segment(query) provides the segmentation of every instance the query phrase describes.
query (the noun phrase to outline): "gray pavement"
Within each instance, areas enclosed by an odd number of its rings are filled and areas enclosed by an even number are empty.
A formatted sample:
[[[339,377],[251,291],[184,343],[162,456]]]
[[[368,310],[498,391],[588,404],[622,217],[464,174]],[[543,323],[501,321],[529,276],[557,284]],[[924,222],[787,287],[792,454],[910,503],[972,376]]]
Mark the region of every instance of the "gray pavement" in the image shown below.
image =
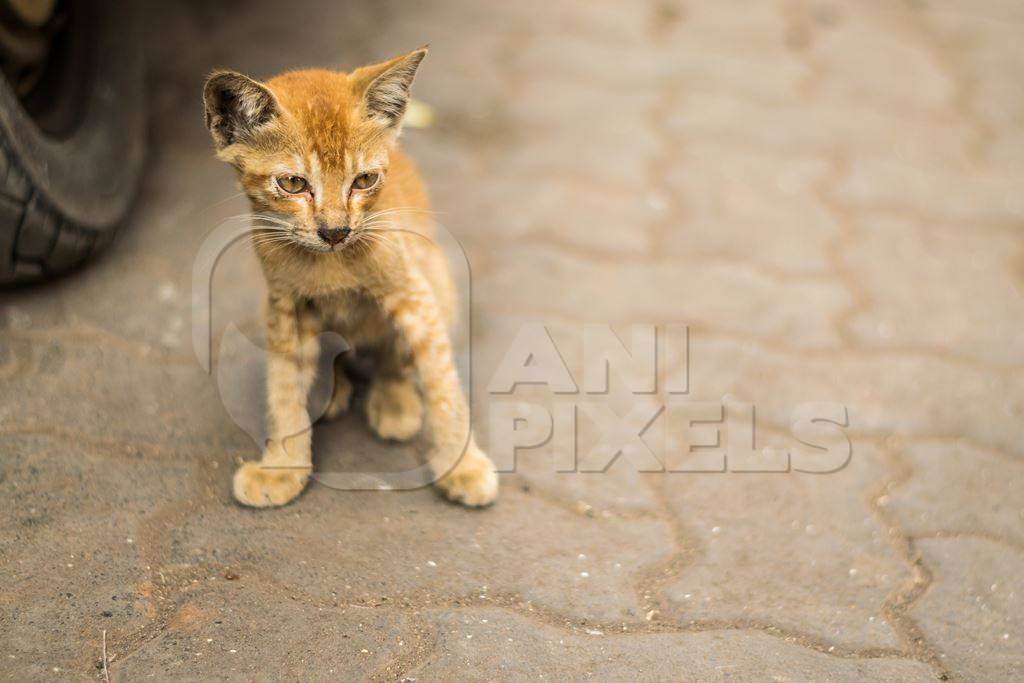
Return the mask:
[[[900,2],[452,2],[166,3],[150,15],[152,159],[137,208],[113,248],[93,266],[50,286],[0,294],[0,675],[12,680],[101,679],[104,640],[111,680],[186,678],[449,679],[1005,680],[1024,677],[1024,295],[1024,46],[1024,8],[1009,0]],[[557,473],[552,456],[559,442],[521,453],[495,507],[473,512],[446,503],[432,492],[341,492],[317,484],[286,509],[254,512],[234,505],[228,488],[233,467],[259,450],[232,418],[191,349],[193,260],[218,220],[245,210],[229,169],[213,159],[198,100],[203,76],[226,65],[260,77],[304,65],[351,67],[428,43],[433,47],[414,89],[437,113],[432,127],[408,131],[404,140],[430,185],[440,221],[464,246],[472,271],[472,385],[479,440],[496,453],[488,417],[513,400],[543,406],[604,399],[619,413],[667,395],[630,396],[614,373],[608,397],[560,396],[535,385],[498,397],[487,391],[502,358],[523,326],[544,324],[578,383],[584,323],[689,325],[689,400],[721,405],[724,397],[756,406],[758,447],[795,448],[789,419],[806,400],[845,404],[853,457],[835,474],[644,474],[625,456],[602,473]],[[358,413],[317,429],[321,465],[378,470],[412,461],[422,444],[398,448],[373,439]],[[262,283],[251,252],[237,247],[226,258],[214,282],[217,333],[231,323],[258,337]],[[667,455],[687,462],[676,435],[666,434]]]

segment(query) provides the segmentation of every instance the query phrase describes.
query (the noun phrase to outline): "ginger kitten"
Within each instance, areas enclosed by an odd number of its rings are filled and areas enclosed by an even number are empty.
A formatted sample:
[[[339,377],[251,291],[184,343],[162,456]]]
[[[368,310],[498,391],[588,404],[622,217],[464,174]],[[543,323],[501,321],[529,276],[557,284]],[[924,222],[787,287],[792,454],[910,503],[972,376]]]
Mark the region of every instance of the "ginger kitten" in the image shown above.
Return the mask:
[[[448,330],[455,294],[444,256],[429,239],[433,233],[425,190],[415,168],[396,146],[414,75],[427,50],[423,48],[386,62],[343,73],[320,70],[288,72],[262,84],[236,72],[214,72],[203,89],[206,118],[219,158],[234,166],[254,212],[253,242],[270,290],[266,307],[267,389],[270,440],[260,462],[245,463],[234,475],[233,492],[239,503],[257,507],[285,505],[303,491],[312,470],[311,431],[306,402],[318,366],[318,332],[337,331],[355,348],[374,352],[380,359],[367,396],[367,418],[372,429],[384,439],[409,440],[425,423],[431,438],[429,461],[438,488],[450,499],[472,506],[488,505],[496,498],[498,486],[493,464],[475,443],[470,431],[468,407],[455,370]],[[352,386],[338,363],[328,417],[347,409]]]

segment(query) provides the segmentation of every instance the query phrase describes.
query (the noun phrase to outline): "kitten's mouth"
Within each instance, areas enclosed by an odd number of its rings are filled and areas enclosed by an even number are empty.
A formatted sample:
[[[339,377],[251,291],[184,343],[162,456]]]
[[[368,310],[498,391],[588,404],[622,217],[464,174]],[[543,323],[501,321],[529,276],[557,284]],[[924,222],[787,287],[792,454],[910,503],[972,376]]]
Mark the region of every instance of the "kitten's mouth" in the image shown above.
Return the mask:
[[[325,236],[318,231],[318,233],[311,235],[299,233],[293,234],[291,241],[294,246],[305,251],[320,254],[339,253],[345,250],[354,240],[355,235],[333,236]]]
[[[313,253],[322,254],[339,253],[345,250],[347,245],[342,243],[331,245],[319,240],[315,242],[307,241],[300,241],[296,240],[295,244],[302,249]]]
[[[346,249],[353,240],[346,238],[339,242],[331,244],[329,243],[322,243],[326,251],[332,253],[338,253]]]
[[[340,253],[346,250],[355,240],[354,235],[333,243],[323,239],[307,240],[309,239],[299,239],[294,241],[296,245],[311,252],[325,254],[336,253]]]

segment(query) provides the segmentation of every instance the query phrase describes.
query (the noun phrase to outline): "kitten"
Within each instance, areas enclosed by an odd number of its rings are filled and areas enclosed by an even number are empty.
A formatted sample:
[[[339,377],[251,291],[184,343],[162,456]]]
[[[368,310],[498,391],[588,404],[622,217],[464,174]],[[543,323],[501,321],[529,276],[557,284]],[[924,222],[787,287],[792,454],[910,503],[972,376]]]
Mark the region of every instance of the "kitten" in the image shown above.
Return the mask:
[[[493,503],[499,486],[492,462],[476,445],[470,430],[468,409],[453,362],[448,326],[454,311],[454,290],[444,256],[429,239],[433,233],[425,190],[414,167],[396,144],[414,76],[427,51],[425,47],[391,60],[345,73],[316,70],[289,72],[262,83],[235,72],[215,72],[204,88],[205,117],[219,158],[234,166],[256,215],[252,238],[269,288],[266,316],[268,424],[271,437],[260,461],[245,463],[234,475],[233,492],[239,503],[258,507],[286,505],[304,489],[312,470],[311,432],[306,403],[318,364],[318,332],[337,331],[354,347],[375,352],[380,361],[367,396],[367,417],[372,430],[385,439],[410,440],[425,422],[432,441],[429,462],[437,486],[448,498],[473,507]],[[327,416],[347,410],[352,388],[340,364],[336,364],[334,393]]]

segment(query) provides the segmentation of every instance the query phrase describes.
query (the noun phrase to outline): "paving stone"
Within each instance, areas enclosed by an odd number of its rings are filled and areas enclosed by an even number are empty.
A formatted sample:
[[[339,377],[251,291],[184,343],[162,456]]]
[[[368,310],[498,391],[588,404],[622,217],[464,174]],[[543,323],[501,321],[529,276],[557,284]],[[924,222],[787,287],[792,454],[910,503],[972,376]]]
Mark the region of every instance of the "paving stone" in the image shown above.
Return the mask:
[[[909,468],[908,480],[883,499],[905,533],[917,537],[977,534],[989,538],[1024,544],[1022,529],[1024,510],[1020,497],[1024,468],[1024,459],[978,448],[956,440],[946,441],[911,441],[899,449]]]
[[[1014,680],[1024,675],[1024,659],[1020,642],[1024,637],[1024,621],[1020,604],[1024,591],[1022,579],[1024,556],[1019,546],[1009,547],[1001,543],[975,538],[922,539],[917,544],[927,565],[934,574],[933,582],[911,612],[928,641],[940,652],[943,664],[961,677],[982,680]]]
[[[769,6],[745,7],[720,3],[686,6],[664,3],[671,8],[675,8],[675,20],[659,45],[672,61],[675,77],[670,80],[683,84],[680,90],[685,103],[690,93],[711,91],[730,94],[738,99],[777,100],[798,96],[813,71],[803,53],[790,49],[785,43],[788,22],[784,14]]]
[[[952,4],[942,3],[934,6],[923,17],[960,84],[971,89],[971,97],[965,101],[966,114],[972,118],[977,132],[978,151],[988,163],[1011,170],[1019,166],[1019,117],[1024,108],[1024,94],[1014,81],[1012,74],[1024,65],[1024,51],[1010,38],[1019,27],[1019,21],[1011,17],[1016,8],[1008,7],[993,11],[966,12]]]
[[[558,626],[497,609],[460,609],[429,616],[439,629],[437,647],[418,665],[402,673],[420,678],[531,679],[542,677],[655,681],[669,679],[712,680],[799,680],[865,678],[876,680],[931,680],[933,676],[925,664],[908,660],[881,658],[837,658],[758,631],[744,630],[714,630],[684,633],[657,633],[607,632],[591,629],[568,631]]]
[[[525,240],[563,244],[569,249],[576,249],[614,259],[645,258],[653,246],[651,223],[660,218],[650,199],[637,190],[642,184],[637,177],[633,186],[608,185],[578,182],[579,175],[588,172],[581,168],[537,168],[536,170],[518,169],[513,173],[526,181],[502,184],[502,192],[484,207],[495,219],[477,227],[475,231],[510,244],[521,244]],[[524,206],[514,198],[521,194],[530,196],[530,202]]]
[[[649,44],[637,44],[620,35],[597,41],[572,31],[559,36],[557,40],[537,41],[529,50],[525,50],[517,55],[518,68],[527,73],[545,73],[573,79],[593,78],[593,64],[602,63],[600,82],[610,87],[635,88],[657,86],[673,73],[674,67],[670,60],[660,59],[656,46]]]
[[[808,401],[834,401],[848,407],[851,432],[883,437],[890,435],[960,437],[1019,455],[1021,439],[1020,415],[1024,414],[1021,385],[1024,380],[1017,372],[995,372],[933,354],[910,352],[803,352],[692,331],[689,362],[691,393],[694,400],[719,401],[726,394],[756,405],[760,420],[784,429],[789,425],[796,407]]]
[[[738,263],[696,263],[684,267],[670,261],[639,264],[626,261],[603,262],[561,249],[516,247],[505,248],[503,258],[486,272],[474,278],[474,297],[495,302],[498,311],[520,313],[535,310],[538,320],[550,317],[611,323],[689,323],[764,339],[785,340],[797,346],[826,346],[836,342],[837,334],[829,319],[850,301],[843,287],[827,282],[780,281]],[[536,270],[532,277],[522,278],[514,264],[528,257]],[[685,293],[699,290],[707,294],[701,298],[687,297]]]
[[[4,657],[0,667],[6,677],[36,679],[64,672],[62,676],[93,676],[100,656],[103,630],[122,638],[149,625],[156,611],[149,563],[156,557],[154,543],[162,522],[173,519],[173,510],[193,507],[202,477],[194,464],[99,453],[78,441],[43,437],[5,437],[0,438],[4,455],[0,485],[4,502],[0,527],[0,578],[5,588],[2,600]]]
[[[366,679],[393,660],[419,647],[417,631],[403,613],[334,604],[318,605],[295,597],[281,601],[277,588],[254,577],[227,573],[214,573],[183,589],[165,609],[167,616],[149,639],[139,645],[111,640],[107,652],[116,655],[109,667],[114,680],[137,680],[159,671],[164,676],[179,679],[245,680],[279,678],[305,678],[314,670],[327,679]],[[273,604],[273,628],[264,626],[269,604]]]
[[[924,173],[935,161],[956,162],[961,173],[969,166],[970,150],[976,139],[976,131],[971,124],[950,116],[918,117],[895,113],[866,101],[833,99],[754,99],[708,89],[689,92],[665,119],[667,128],[681,143],[690,138],[711,141],[727,148],[737,146],[749,152],[759,151],[777,156],[795,155],[825,158],[870,158],[875,164],[900,163],[904,169],[922,167]],[[894,200],[899,192],[880,183],[874,195],[862,197],[861,205]],[[904,186],[913,179],[901,178]],[[759,125],[751,126],[749,121],[757,121]]]
[[[905,6],[883,7],[866,3],[837,9],[833,24],[814,31],[811,53],[817,66],[825,76],[821,81],[822,95],[834,97],[838,100],[872,100],[896,112],[937,111],[950,106],[957,84],[939,56],[935,55],[927,35],[913,28],[920,21],[914,9]],[[856,45],[872,44],[871,51],[857,50]]]
[[[674,473],[665,476],[666,495],[683,528],[693,557],[665,587],[667,600],[661,617],[674,623],[732,621],[769,625],[827,643],[848,648],[899,647],[896,634],[883,616],[883,607],[889,594],[908,579],[909,570],[868,508],[867,498],[885,476],[885,458],[872,447],[856,442],[847,468],[831,474],[781,473]],[[764,442],[765,447],[784,444]]]
[[[1024,210],[1020,189],[1020,168],[1009,172],[995,172],[985,167],[966,162],[947,167],[929,167],[900,160],[877,158],[855,160],[838,189],[838,197],[852,206],[861,207],[881,206],[913,212],[919,215],[959,221],[967,220],[998,221],[1018,219]]]
[[[769,276],[825,274],[831,270],[829,259],[830,247],[840,234],[839,220],[817,196],[818,187],[829,170],[828,162],[811,157],[790,159],[767,153],[751,153],[749,149],[715,144],[687,143],[681,152],[682,161],[667,170],[667,195],[677,208],[676,213],[665,218],[662,245],[673,257],[686,264],[710,264],[718,262],[767,269]],[[758,248],[750,249],[751,235],[758,235]]]
[[[30,347],[19,360],[26,368],[5,382],[5,395],[17,401],[8,401],[0,423],[4,432],[50,433],[87,441],[106,451],[135,452],[185,459],[216,459],[255,448],[247,436],[232,422],[219,397],[216,383],[193,360],[169,362],[158,354],[103,334],[89,334],[64,340],[49,331],[41,336],[28,336]]]
[[[899,217],[877,216],[861,219],[856,237],[843,249],[842,256],[851,272],[857,272],[857,285],[868,299],[849,324],[859,341],[874,348],[922,346],[949,351],[984,362],[1006,365],[1015,365],[1024,353],[1024,341],[1013,321],[1024,317],[1024,297],[1018,295],[1004,296],[1008,292],[1020,292],[1015,271],[1020,252],[1020,238],[1010,231],[970,229],[966,226],[942,226]],[[876,257],[885,249],[902,264],[898,269],[883,263]]]
[[[174,562],[224,561],[246,572],[255,572],[324,599],[334,595],[347,602],[400,604],[452,598],[532,601],[537,607],[573,619],[602,621],[643,619],[631,587],[640,571],[668,555],[671,543],[667,524],[659,520],[630,520],[595,518],[508,487],[500,505],[470,517],[429,490],[387,495],[376,492],[343,492],[316,485],[301,498],[304,504],[263,515],[225,502],[202,516],[185,521],[173,534]],[[248,531],[254,523],[262,530],[258,535]],[[208,523],[211,514],[219,520],[215,526]]]

